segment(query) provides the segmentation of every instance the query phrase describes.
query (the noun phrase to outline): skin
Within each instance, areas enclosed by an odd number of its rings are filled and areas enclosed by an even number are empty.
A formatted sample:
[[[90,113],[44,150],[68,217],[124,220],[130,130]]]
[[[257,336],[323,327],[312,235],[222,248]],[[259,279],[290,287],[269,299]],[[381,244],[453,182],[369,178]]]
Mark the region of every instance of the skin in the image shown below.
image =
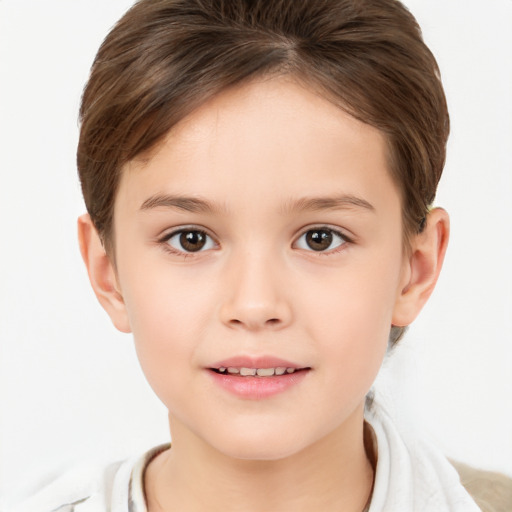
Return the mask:
[[[95,293],[118,329],[134,334],[138,356],[148,381],[168,409],[173,448],[155,458],[146,471],[145,482],[149,511],[241,510],[245,511],[284,510],[362,511],[372,487],[373,471],[363,447],[363,403],[383,361],[391,325],[409,325],[421,309],[437,281],[448,239],[448,216],[442,209],[431,210],[425,230],[404,251],[400,195],[387,167],[386,140],[378,130],[358,121],[290,77],[254,81],[224,92],[179,123],[148,158],[131,161],[124,169],[114,208],[115,262],[105,252],[87,214],[78,220],[81,249]],[[224,358],[239,356],[275,356],[309,369],[301,381],[286,391],[262,400],[237,397],[215,384],[208,368]],[[201,251],[187,252],[180,244],[179,229],[205,231],[207,243]],[[305,235],[321,228],[332,235],[332,244],[322,251],[311,250]]]

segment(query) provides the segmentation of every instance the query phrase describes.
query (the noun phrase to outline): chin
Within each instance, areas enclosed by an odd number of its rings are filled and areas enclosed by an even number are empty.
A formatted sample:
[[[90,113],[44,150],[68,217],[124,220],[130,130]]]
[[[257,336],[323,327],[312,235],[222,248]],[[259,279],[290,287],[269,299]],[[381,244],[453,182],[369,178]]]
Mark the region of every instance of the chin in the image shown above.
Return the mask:
[[[222,450],[225,456],[235,459],[250,461],[276,461],[285,459],[292,456],[301,451],[305,447],[289,446],[288,443],[284,447],[282,443],[267,443],[265,444],[257,443],[251,444],[243,444],[234,446],[232,445],[223,450]]]
[[[293,432],[289,429],[267,428],[255,429],[253,425],[251,429],[230,431],[216,436],[208,436],[207,442],[216,449],[228,457],[241,460],[266,461],[275,461],[284,459],[290,457],[299,453],[318,440],[312,436],[310,440],[304,431]]]

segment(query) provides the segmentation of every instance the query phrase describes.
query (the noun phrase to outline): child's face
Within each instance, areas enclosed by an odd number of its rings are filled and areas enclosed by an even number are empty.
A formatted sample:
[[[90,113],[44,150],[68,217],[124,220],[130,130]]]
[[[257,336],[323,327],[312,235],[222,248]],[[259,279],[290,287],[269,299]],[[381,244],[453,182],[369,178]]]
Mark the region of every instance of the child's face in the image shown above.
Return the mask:
[[[316,94],[286,79],[267,79],[225,92],[179,123],[148,162],[135,161],[125,167],[117,196],[114,217],[118,287],[126,309],[126,324],[133,331],[140,362],[151,385],[169,410],[173,438],[188,437],[231,456],[274,460],[297,452],[327,437],[340,435],[350,423],[360,422],[364,398],[381,366],[398,299],[408,280],[408,268],[403,251],[400,195],[388,172],[385,140],[379,131],[352,118]],[[281,376],[246,377],[213,371],[226,366],[264,369],[290,367],[303,370]]]

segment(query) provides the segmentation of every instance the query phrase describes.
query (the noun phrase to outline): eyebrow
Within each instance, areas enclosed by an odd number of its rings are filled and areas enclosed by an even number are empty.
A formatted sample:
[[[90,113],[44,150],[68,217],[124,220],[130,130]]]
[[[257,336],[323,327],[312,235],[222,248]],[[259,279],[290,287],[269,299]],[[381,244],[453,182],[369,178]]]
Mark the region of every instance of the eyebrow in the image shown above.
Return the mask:
[[[186,196],[172,195],[157,194],[145,200],[141,205],[140,210],[145,211],[161,207],[181,210],[194,213],[211,213],[219,210],[213,204],[205,200]]]
[[[374,206],[364,199],[348,194],[341,194],[343,195],[320,197],[304,197],[292,202],[288,202],[284,208],[284,212],[287,213],[310,211],[335,210],[352,209],[360,209],[375,212]]]

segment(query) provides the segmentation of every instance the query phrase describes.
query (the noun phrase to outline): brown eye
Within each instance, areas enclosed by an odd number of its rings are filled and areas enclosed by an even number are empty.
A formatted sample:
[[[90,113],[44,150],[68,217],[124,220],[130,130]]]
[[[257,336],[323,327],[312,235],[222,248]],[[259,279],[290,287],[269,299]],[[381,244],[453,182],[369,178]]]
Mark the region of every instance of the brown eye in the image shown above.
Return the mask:
[[[327,250],[330,246],[332,242],[333,237],[331,232],[324,230],[315,230],[313,231],[308,231],[306,234],[306,243],[308,247],[315,251],[323,251]]]
[[[180,243],[183,248],[184,249],[189,252],[194,252],[198,251],[202,249],[206,243],[206,236],[202,233],[198,231],[182,232],[180,238]]]
[[[316,229],[311,229],[304,233],[296,242],[296,246],[301,249],[310,250],[318,252],[324,252],[332,250],[346,243],[347,240],[339,232],[326,228],[320,228]]]
[[[215,245],[212,238],[202,231],[189,229],[191,230],[184,230],[174,233],[166,239],[166,243],[179,252],[192,253],[213,248]]]

